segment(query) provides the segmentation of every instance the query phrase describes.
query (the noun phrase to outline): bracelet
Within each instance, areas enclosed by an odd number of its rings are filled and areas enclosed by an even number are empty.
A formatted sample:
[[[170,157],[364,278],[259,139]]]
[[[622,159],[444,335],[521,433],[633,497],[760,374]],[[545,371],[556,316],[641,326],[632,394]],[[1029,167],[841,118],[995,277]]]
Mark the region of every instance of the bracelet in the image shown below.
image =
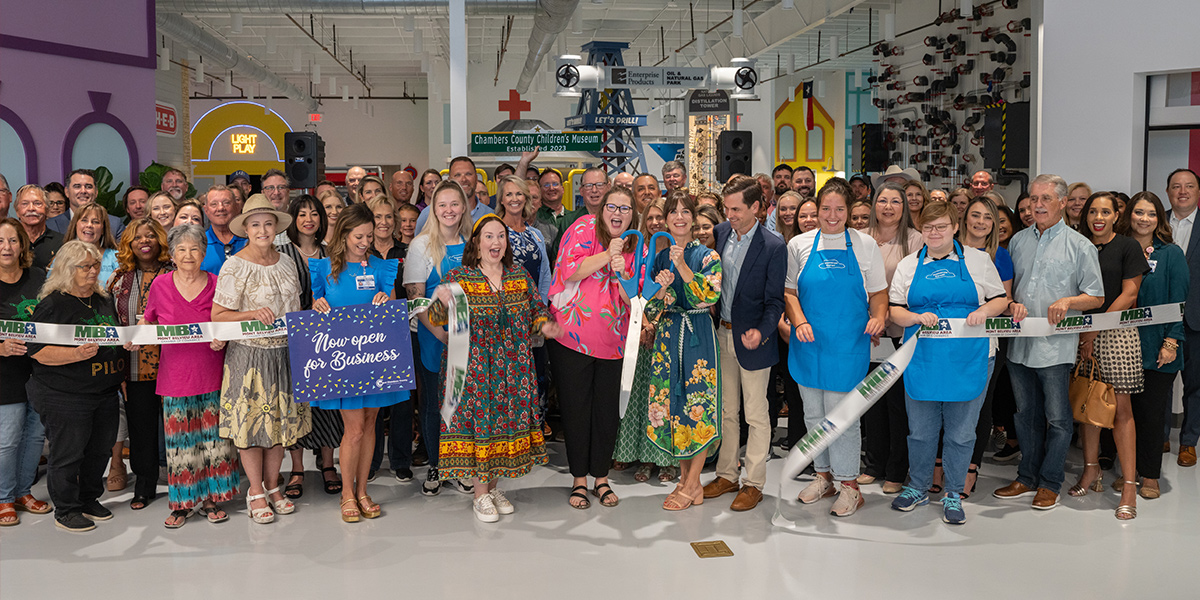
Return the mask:
[[[1162,347],[1174,351],[1179,347],[1178,343],[1167,340],[1164,340]]]
[[[806,325],[808,324],[807,320],[796,325],[795,327],[798,328],[804,325]]]

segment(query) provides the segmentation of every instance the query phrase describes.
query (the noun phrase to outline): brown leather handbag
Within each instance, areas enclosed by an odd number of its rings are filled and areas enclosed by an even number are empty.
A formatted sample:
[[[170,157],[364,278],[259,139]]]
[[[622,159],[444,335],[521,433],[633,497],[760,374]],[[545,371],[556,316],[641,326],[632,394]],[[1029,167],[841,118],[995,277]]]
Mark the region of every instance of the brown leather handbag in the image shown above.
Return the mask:
[[[1106,428],[1112,428],[1114,424],[1116,408],[1115,392],[1113,386],[1096,378],[1098,367],[1097,360],[1093,357],[1085,361],[1078,362],[1069,383],[1069,399],[1074,420],[1079,423]],[[1085,362],[1089,363],[1089,372],[1087,376],[1080,375],[1080,370]]]

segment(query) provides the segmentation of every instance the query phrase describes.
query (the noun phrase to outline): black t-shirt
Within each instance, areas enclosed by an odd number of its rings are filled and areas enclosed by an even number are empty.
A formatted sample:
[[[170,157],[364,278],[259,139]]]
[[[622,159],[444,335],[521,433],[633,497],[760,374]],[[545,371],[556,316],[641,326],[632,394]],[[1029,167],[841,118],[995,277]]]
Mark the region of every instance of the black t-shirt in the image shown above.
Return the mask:
[[[31,321],[37,302],[37,294],[45,278],[45,271],[36,267],[23,270],[20,280],[12,284],[0,281],[0,320]],[[27,397],[25,386],[32,372],[32,361],[29,357],[31,353],[27,352],[25,356],[0,357],[0,382],[4,383],[0,397],[0,405],[26,403]]]
[[[397,299],[407,299],[407,293],[405,288],[402,283],[404,268],[404,263],[409,245],[398,240],[394,240],[393,245],[389,250],[386,257],[381,255],[377,249],[372,246],[369,253],[378,258],[389,259],[397,259],[399,262],[399,268],[397,272],[397,278],[394,284],[394,289]]]
[[[45,387],[64,393],[101,394],[115,393],[126,377],[129,354],[118,342],[117,345],[101,345],[96,355],[89,359],[63,365],[49,366],[34,361],[32,378]],[[44,298],[35,309],[31,320],[41,323],[51,323],[102,326],[119,326],[112,298],[94,294],[89,298],[83,299],[61,292],[53,292]],[[28,343],[28,353],[31,357],[44,348],[53,345]]]
[[[1132,238],[1118,234],[1109,243],[1097,246],[1105,294],[1104,302],[1101,307],[1086,312],[1085,314],[1094,314],[1106,312],[1112,304],[1121,294],[1123,280],[1130,279],[1148,273],[1150,269],[1142,250]]]
[[[44,270],[48,269],[55,255],[60,248],[63,242],[63,235],[47,228],[42,235],[36,240],[32,242],[32,248],[34,255],[33,266]]]

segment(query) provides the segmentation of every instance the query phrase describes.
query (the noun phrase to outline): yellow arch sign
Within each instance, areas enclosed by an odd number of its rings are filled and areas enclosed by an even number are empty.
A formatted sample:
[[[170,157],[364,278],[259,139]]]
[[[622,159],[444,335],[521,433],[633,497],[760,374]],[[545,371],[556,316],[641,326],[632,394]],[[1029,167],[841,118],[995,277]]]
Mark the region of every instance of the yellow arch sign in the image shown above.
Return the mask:
[[[265,115],[263,104],[247,101],[224,102],[208,111],[195,122],[190,133],[192,153],[191,158],[194,175],[200,176],[224,177],[236,170],[241,169],[253,174],[261,174],[270,168],[284,169],[283,145],[285,133],[292,131],[291,127],[275,110]]]

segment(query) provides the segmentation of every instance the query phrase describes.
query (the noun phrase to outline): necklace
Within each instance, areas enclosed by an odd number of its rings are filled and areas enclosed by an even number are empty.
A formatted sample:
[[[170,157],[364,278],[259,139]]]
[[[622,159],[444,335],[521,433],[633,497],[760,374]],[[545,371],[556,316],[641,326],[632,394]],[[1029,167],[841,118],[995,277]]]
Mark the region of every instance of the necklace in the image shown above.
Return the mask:
[[[319,246],[310,253],[304,251],[299,245],[297,248],[298,252],[303,256],[307,258],[316,258],[320,252],[320,248]]]
[[[78,296],[70,294],[75,298],[82,304],[90,310],[94,310],[93,306],[91,302],[92,297],[90,294],[88,297],[88,301],[84,303],[84,300]]]

